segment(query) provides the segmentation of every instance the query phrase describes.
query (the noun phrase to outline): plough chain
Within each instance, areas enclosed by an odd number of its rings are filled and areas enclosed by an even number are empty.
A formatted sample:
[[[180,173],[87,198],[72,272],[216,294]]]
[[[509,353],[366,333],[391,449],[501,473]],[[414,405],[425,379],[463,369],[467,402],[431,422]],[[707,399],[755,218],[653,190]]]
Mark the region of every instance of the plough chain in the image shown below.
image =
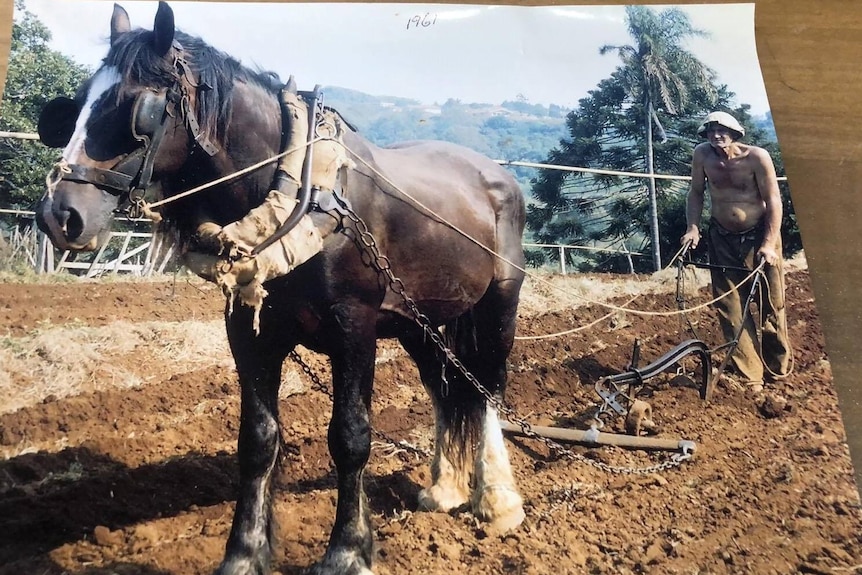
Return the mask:
[[[426,337],[437,347],[445,361],[459,371],[464,377],[484,398],[489,406],[508,421],[517,426],[522,434],[543,444],[553,453],[562,458],[587,464],[610,473],[647,475],[678,467],[693,457],[693,450],[687,444],[681,448],[681,452],[673,454],[669,459],[655,465],[639,468],[609,465],[573,452],[559,443],[537,433],[532,429],[532,425],[478,381],[454,353],[445,344],[440,334],[426,315],[420,311],[417,304],[408,294],[403,281],[394,274],[389,258],[381,253],[374,237],[364,221],[353,210],[349,205],[341,203],[345,216],[353,225],[354,241],[359,249],[369,258],[368,265],[384,278],[390,290],[400,297],[416,323],[423,331]],[[350,230],[345,225],[345,231]]]

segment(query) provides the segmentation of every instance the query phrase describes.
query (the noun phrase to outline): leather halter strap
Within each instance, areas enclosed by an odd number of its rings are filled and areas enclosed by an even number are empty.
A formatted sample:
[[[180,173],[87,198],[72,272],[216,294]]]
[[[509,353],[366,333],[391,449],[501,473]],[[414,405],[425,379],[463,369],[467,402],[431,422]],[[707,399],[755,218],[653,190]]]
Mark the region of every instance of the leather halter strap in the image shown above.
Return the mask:
[[[79,164],[68,164],[68,173],[63,173],[62,179],[72,181],[84,183],[89,183],[104,188],[113,195],[119,196],[130,191],[135,178],[127,174],[117,171],[93,167],[83,166]]]

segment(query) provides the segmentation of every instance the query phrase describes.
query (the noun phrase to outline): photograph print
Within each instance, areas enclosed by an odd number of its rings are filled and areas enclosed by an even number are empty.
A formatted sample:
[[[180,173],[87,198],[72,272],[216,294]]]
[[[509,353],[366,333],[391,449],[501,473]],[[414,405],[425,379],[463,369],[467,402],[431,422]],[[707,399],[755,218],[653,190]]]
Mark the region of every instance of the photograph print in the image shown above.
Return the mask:
[[[754,5],[569,6],[17,0],[0,123],[0,306],[5,324],[0,350],[0,573],[162,574],[737,573],[840,573],[862,564],[858,491],[797,221],[755,45]]]

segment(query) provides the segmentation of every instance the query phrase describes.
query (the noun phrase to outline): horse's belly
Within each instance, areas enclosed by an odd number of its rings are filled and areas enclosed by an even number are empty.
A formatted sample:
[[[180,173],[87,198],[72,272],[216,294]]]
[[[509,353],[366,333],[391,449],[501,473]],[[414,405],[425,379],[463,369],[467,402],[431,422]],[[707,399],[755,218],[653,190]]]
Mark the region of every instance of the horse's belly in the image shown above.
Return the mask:
[[[436,267],[430,263],[421,273],[400,277],[404,287],[403,294],[409,297],[426,316],[434,323],[441,323],[459,316],[473,307],[486,292],[494,271],[490,265],[463,266],[458,269]],[[381,307],[381,311],[395,313],[413,319],[412,312],[401,294],[388,290]]]

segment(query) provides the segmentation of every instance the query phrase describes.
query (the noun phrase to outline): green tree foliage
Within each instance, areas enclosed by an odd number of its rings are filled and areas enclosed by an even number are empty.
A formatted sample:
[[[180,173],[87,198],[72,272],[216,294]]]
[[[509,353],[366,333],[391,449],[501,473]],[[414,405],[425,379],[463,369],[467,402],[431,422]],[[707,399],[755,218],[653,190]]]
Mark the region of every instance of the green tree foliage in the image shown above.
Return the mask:
[[[755,124],[747,105],[732,108],[733,93],[724,86],[716,86],[713,74],[681,49],[674,48],[687,35],[697,33],[678,9],[667,10],[658,15],[645,7],[629,7],[630,31],[637,40],[637,46],[605,47],[604,51],[617,50],[624,62],[567,115],[568,134],[543,163],[629,172],[646,173],[651,159],[655,174],[689,176],[692,150],[697,143],[696,129],[707,112],[718,109],[733,113],[747,129],[746,142],[768,148],[781,175],[784,170],[776,144],[767,140],[769,133]],[[677,253],[685,225],[685,197],[689,183],[683,180],[655,179],[655,194],[651,193],[649,179],[548,170],[541,170],[532,183],[533,202],[528,208],[528,228],[537,242],[622,247],[648,256],[634,258],[636,272],[655,271],[654,253],[662,253],[659,265],[665,265]],[[598,256],[572,252],[570,264],[591,270],[629,271],[629,262],[625,256]],[[785,251],[798,245],[798,231],[785,185]],[[652,127],[659,128],[647,139]],[[651,213],[651,205],[655,205],[655,219]]]
[[[41,109],[50,100],[61,95],[71,96],[82,82],[89,76],[89,71],[69,58],[47,47],[51,37],[50,31],[33,15],[25,9],[22,1],[18,0],[12,28],[11,45],[5,90],[0,107],[0,131],[34,133]],[[58,151],[47,148],[38,141],[7,138],[0,138],[0,206],[24,208],[32,205],[43,194],[45,176],[58,155]]]

